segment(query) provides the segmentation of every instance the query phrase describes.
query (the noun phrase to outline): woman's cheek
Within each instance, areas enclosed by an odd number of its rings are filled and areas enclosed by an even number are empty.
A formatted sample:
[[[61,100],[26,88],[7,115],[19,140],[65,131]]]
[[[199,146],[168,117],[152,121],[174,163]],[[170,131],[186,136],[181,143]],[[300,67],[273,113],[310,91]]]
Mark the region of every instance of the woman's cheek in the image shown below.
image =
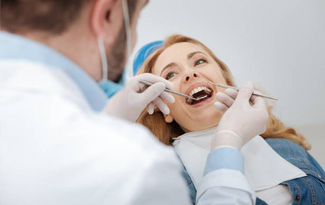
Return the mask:
[[[181,102],[179,101],[181,100],[179,96],[173,95],[175,99],[175,102],[173,103],[167,103],[167,105],[171,111],[177,109],[179,107]]]

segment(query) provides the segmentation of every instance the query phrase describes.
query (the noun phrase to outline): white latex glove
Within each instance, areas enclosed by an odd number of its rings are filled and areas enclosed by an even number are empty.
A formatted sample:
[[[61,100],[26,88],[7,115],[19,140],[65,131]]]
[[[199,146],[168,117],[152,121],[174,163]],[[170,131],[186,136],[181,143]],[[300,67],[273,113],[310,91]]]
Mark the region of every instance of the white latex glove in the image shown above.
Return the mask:
[[[105,108],[105,112],[110,115],[116,116],[130,121],[135,122],[138,118],[142,111],[147,107],[149,114],[153,114],[153,104],[157,106],[164,114],[169,114],[170,111],[168,107],[165,102],[166,101],[171,103],[175,102],[175,98],[171,94],[163,91],[166,87],[172,89],[173,85],[172,83],[159,76],[148,73],[144,73],[146,74],[141,74],[128,79],[124,89],[109,99],[107,104]],[[142,92],[139,92],[147,86],[139,82],[139,80],[145,80],[154,83]]]
[[[264,99],[260,97],[252,96],[253,90],[254,92],[252,83],[247,83],[245,86],[241,87],[238,93],[233,90],[226,90],[226,94],[217,94],[217,99],[221,102],[216,102],[215,106],[219,112],[225,112],[220,121],[215,134],[212,140],[212,150],[220,147],[232,147],[239,150],[245,144],[253,138],[261,133],[265,132],[268,119],[268,115],[266,103]]]

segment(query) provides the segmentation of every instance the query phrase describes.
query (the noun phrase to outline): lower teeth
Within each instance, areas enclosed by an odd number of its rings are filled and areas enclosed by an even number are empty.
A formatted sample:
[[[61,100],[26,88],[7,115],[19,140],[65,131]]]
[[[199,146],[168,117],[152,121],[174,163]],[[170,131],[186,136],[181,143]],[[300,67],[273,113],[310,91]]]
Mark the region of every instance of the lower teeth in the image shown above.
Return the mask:
[[[196,101],[203,99],[207,97],[207,95],[206,95],[196,98]]]

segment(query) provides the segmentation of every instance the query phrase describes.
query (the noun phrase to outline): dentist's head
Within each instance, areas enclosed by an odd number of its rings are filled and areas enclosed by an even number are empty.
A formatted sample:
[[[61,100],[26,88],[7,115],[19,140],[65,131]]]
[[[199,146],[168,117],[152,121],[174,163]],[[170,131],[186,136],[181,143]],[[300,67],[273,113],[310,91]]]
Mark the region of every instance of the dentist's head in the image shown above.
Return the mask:
[[[147,0],[14,0],[1,0],[1,30],[21,35],[28,38],[44,43],[62,53],[77,64],[96,81],[108,78],[116,82],[121,77],[125,63],[127,59],[127,54],[133,47],[136,41],[136,26],[138,17],[141,10],[147,2]]]

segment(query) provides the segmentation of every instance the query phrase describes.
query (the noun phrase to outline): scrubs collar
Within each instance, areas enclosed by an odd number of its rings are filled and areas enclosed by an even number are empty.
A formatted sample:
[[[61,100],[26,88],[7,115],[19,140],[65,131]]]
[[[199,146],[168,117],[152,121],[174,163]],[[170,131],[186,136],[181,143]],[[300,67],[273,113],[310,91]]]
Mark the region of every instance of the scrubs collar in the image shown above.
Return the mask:
[[[59,52],[47,46],[36,41],[31,40],[18,35],[8,33],[4,32],[0,32],[0,60],[23,60],[27,60],[45,64],[55,68],[61,70],[67,74],[77,85],[80,89],[84,95],[92,109],[99,112],[103,110],[107,102],[107,98],[103,91],[100,88],[96,81],[93,79],[86,73],[76,64],[65,56]]]

